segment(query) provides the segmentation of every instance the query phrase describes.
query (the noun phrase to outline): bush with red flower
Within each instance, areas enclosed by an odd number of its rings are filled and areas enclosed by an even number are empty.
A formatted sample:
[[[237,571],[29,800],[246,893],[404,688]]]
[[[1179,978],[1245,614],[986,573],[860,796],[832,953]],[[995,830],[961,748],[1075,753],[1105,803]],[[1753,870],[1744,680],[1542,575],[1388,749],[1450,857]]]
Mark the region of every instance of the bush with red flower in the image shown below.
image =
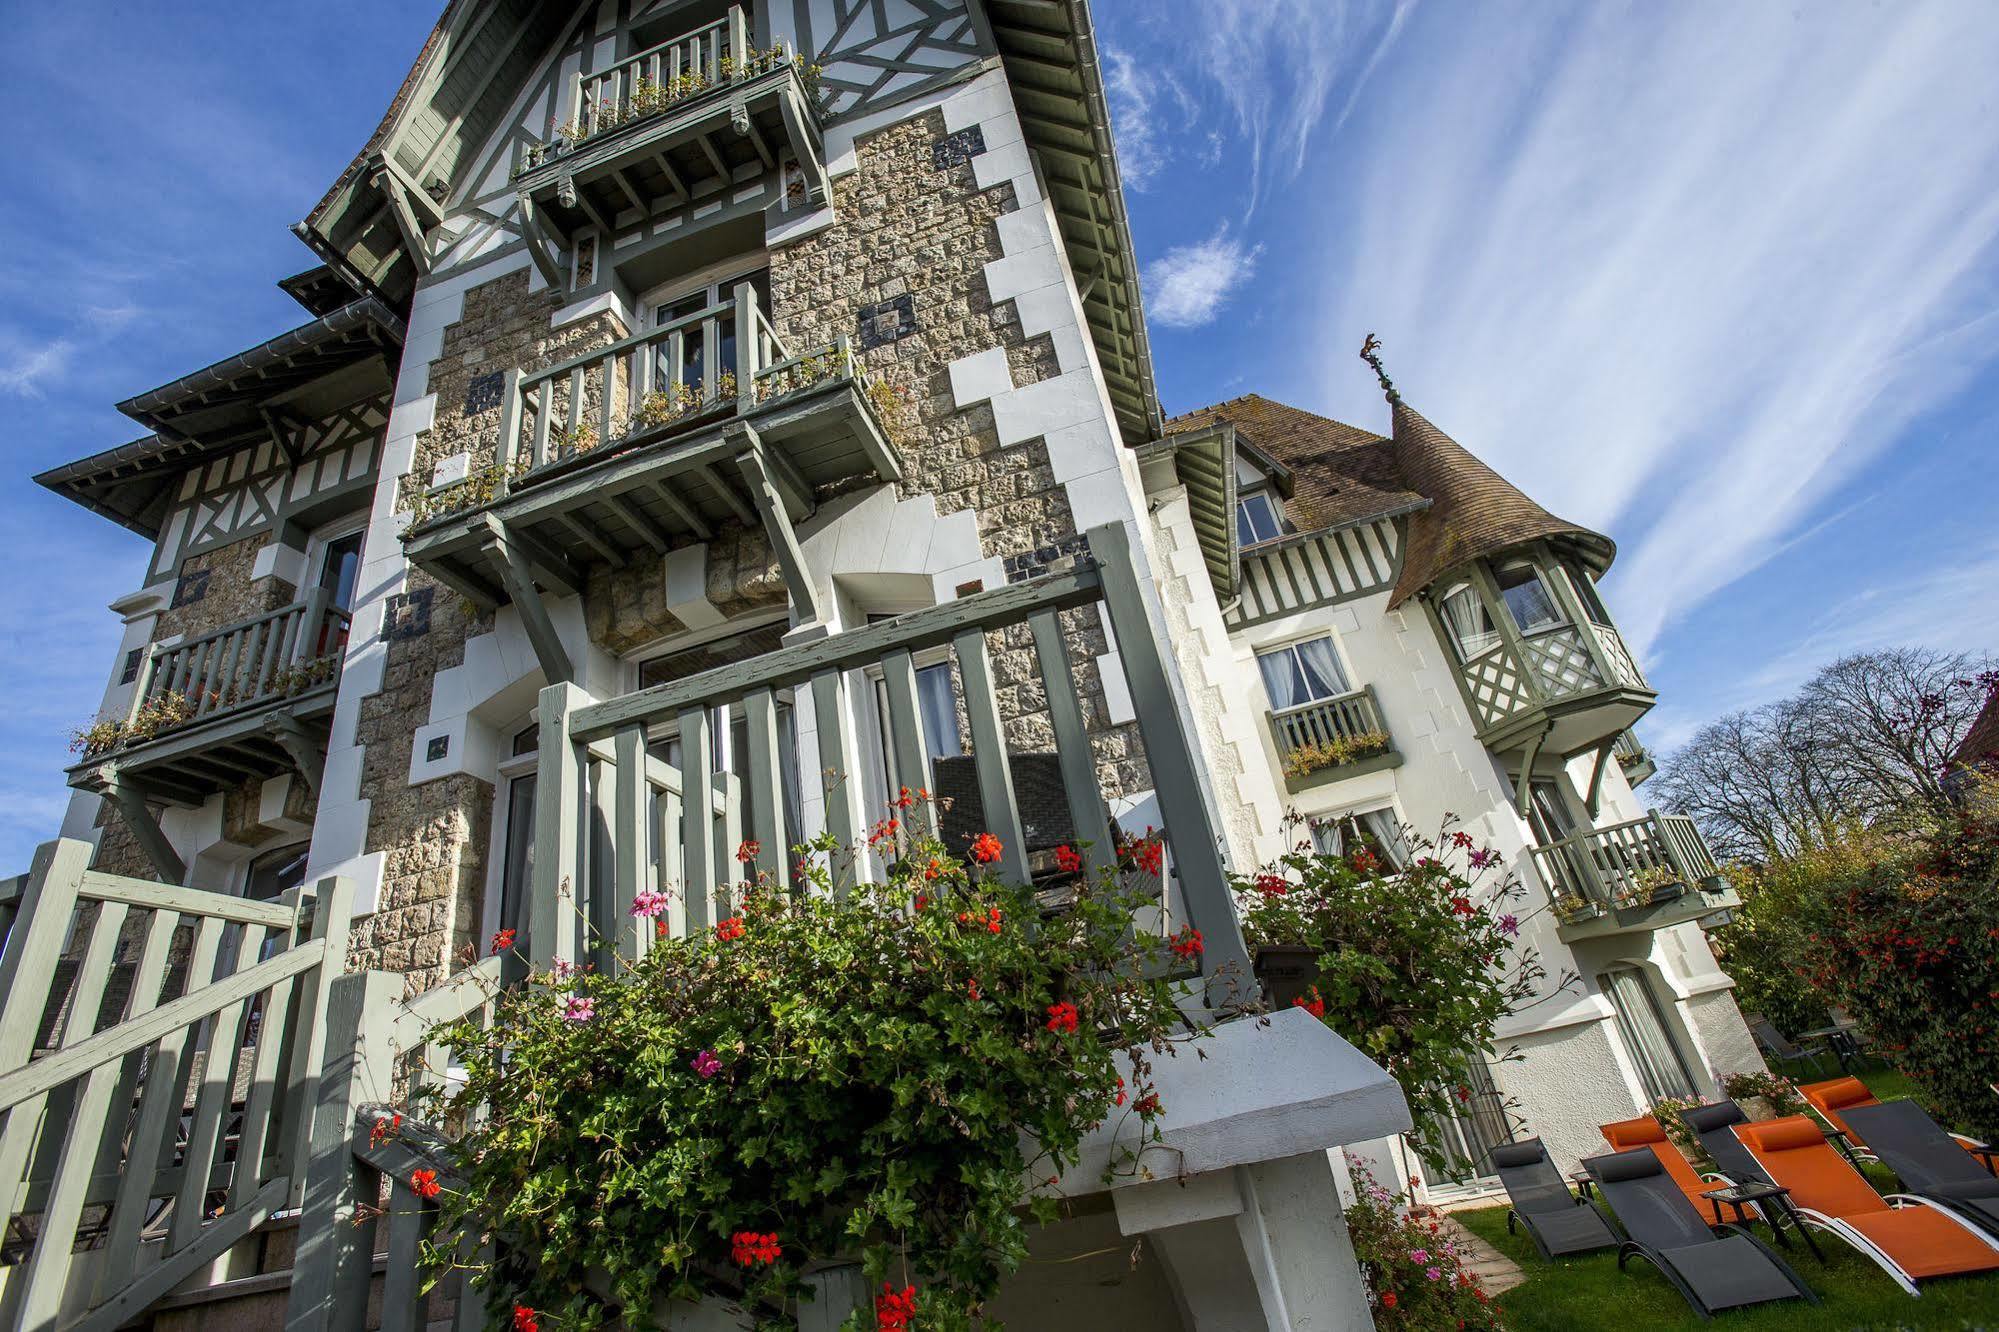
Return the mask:
[[[760,1326],[795,1328],[805,1273],[823,1262],[861,1262],[877,1299],[857,1317],[862,1328],[971,1329],[1002,1278],[1025,1258],[1028,1225],[1054,1217],[1054,1199],[1025,1197],[1023,1179],[1050,1179],[1075,1163],[1083,1136],[1102,1121],[1127,1121],[1136,1146],[1162,1109],[1149,1062],[1194,1032],[1164,980],[1164,942],[1129,924],[1151,900],[1128,889],[1117,872],[1075,884],[1072,907],[1044,917],[1031,889],[1000,883],[986,867],[1004,852],[996,837],[972,842],[973,867],[954,860],[908,818],[874,845],[890,864],[886,882],[834,890],[827,864],[847,854],[828,842],[805,848],[810,888],[799,893],[763,878],[719,928],[661,941],[623,970],[538,972],[498,995],[490,1026],[462,1022],[437,1033],[466,1074],[430,1121],[465,1123],[464,1107],[489,1107],[450,1149],[437,1262],[453,1262],[453,1233],[492,1238],[495,1255],[477,1277],[489,1308],[528,1310],[541,1332],[647,1324],[662,1300],[729,1299],[752,1311]]]
[[[1352,1167],[1355,1200],[1346,1213],[1352,1243],[1366,1281],[1376,1329],[1465,1329],[1469,1332],[1497,1332],[1505,1325],[1470,1266],[1471,1256],[1437,1218],[1409,1209],[1407,1198],[1380,1185],[1363,1166]]]
[[[1383,1066],[1401,1084],[1417,1125],[1411,1141],[1436,1178],[1463,1169],[1437,1137],[1436,1128],[1467,1094],[1466,1053],[1490,1051],[1499,1021],[1574,984],[1568,972],[1550,987],[1536,952],[1518,940],[1523,889],[1495,855],[1453,838],[1441,844],[1404,832],[1409,867],[1397,872],[1374,850],[1363,848],[1350,855],[1322,854],[1305,841],[1277,862],[1234,882],[1245,933],[1251,946],[1302,945],[1314,949],[1317,971],[1307,992],[1294,1001]],[[1517,1058],[1517,1051],[1494,1051],[1496,1058]]]

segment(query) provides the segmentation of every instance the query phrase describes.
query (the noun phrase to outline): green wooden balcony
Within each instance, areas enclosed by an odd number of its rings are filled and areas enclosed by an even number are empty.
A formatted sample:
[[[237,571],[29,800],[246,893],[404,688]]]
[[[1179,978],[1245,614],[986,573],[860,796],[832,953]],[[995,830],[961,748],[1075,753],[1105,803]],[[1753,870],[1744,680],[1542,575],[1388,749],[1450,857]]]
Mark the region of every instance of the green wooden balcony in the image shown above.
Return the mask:
[[[1394,748],[1371,684],[1359,690],[1269,713],[1269,723],[1282,764],[1287,789],[1295,792],[1402,764],[1402,757]]]
[[[1652,812],[1641,818],[1587,831],[1530,851],[1564,941],[1622,933],[1651,931],[1700,919],[1739,906],[1739,899],[1690,817]]]
[[[1615,627],[1585,622],[1561,624],[1532,634],[1507,635],[1459,667],[1460,682],[1482,742],[1496,752],[1529,746],[1544,752],[1566,755],[1607,744],[1650,709],[1656,697]]]
[[[405,542],[408,558],[482,607],[521,602],[529,581],[566,594],[580,592],[591,565],[622,567],[693,541],[708,541],[727,523],[765,527],[796,596],[807,592],[791,525],[810,515],[824,486],[899,479],[902,466],[845,339],[795,354],[787,348],[768,322],[753,285],[745,281],[714,305],[539,371],[506,371],[494,462],[446,488],[415,497]]]
[[[141,658],[132,702],[115,738],[93,749],[67,773],[70,786],[180,805],[197,805],[216,791],[297,769],[316,787],[350,622],[347,612],[329,604],[329,592],[319,588],[305,598],[274,611],[174,643],[148,646]]]
[[[1639,742],[1634,732],[1627,730],[1619,735],[1613,747],[1613,753],[1630,786],[1635,787],[1656,773],[1656,765],[1648,750]]]
[[[569,118],[550,140],[523,148],[515,161],[515,182],[532,231],[567,246],[581,232],[593,229],[602,237],[730,194],[739,181],[795,164],[804,201],[822,204],[828,187],[815,102],[803,70],[786,52],[757,52],[750,46],[747,15],[738,5],[721,18],[572,79],[565,111]]]

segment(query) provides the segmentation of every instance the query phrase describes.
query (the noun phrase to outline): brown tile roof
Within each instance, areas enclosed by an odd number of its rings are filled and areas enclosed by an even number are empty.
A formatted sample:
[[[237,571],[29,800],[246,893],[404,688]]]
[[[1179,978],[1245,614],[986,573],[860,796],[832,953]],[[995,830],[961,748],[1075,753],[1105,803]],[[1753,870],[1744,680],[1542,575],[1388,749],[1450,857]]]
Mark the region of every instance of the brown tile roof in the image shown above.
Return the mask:
[[[1402,485],[1389,440],[1365,430],[1256,395],[1250,394],[1176,417],[1166,423],[1169,434],[1223,422],[1235,424],[1238,436],[1291,469],[1295,487],[1289,502],[1293,520],[1303,531],[1330,527],[1405,508],[1423,498]]]
[[[1999,758],[1999,691],[1995,691],[1987,699],[1983,708],[1953,756],[1952,766],[1969,768],[1988,760]]]
[[[1392,406],[1392,436],[1388,438],[1252,394],[1177,417],[1168,423],[1169,432],[1227,420],[1235,425],[1239,436],[1293,470],[1296,488],[1291,507],[1295,523],[1306,529],[1332,526],[1402,510],[1427,499],[1429,505],[1410,516],[1408,547],[1390,605],[1397,605],[1456,566],[1534,540],[1555,540],[1576,548],[1595,568],[1608,567],[1615,545],[1602,535],[1553,516],[1397,398]]]

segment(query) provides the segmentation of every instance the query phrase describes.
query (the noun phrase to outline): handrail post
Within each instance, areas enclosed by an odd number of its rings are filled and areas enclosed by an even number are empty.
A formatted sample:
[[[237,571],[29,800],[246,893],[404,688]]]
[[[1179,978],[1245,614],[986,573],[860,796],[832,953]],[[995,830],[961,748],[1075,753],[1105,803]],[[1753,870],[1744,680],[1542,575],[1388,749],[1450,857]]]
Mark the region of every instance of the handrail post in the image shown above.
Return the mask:
[[[749,48],[746,18],[741,5],[731,5],[727,13],[728,51],[734,78],[740,78],[744,74]]]
[[[516,366],[503,372],[501,395],[501,411],[495,455],[495,465],[498,470],[496,492],[501,496],[509,492],[513,461],[518,451],[521,422],[523,418],[522,389],[523,371]]]
[[[1202,967],[1210,1007],[1217,1007],[1252,996],[1255,985],[1230,886],[1229,873],[1190,732],[1174,693],[1145,588],[1140,583],[1126,527],[1114,522],[1092,528],[1086,535],[1102,581],[1103,607],[1120,656],[1174,864],[1193,923],[1204,935]]]
[[[157,644],[149,642],[141,650],[137,672],[134,677],[134,691],[127,710],[126,723],[128,727],[135,722],[147,699],[159,659],[162,654]]]
[[[316,1108],[320,1104],[322,1071],[330,1050],[335,1050],[329,1032],[330,995],[335,980],[343,975],[347,963],[355,890],[353,881],[343,876],[330,876],[320,880],[310,898],[312,913],[309,925],[302,921],[293,930],[323,944],[324,951],[319,966],[301,976],[294,996],[292,1062],[287,1078],[286,1104],[280,1111],[289,1121],[280,1141],[284,1167],[292,1179],[287,1205],[296,1209],[305,1203],[306,1166],[312,1146]],[[308,899],[302,894],[298,900],[301,911]]]
[[[402,978],[381,972],[365,972],[335,977],[330,988],[325,1025],[327,1057],[311,1119],[311,1154],[304,1168],[306,1185],[286,1317],[287,1332],[361,1332],[367,1310],[375,1228],[368,1211],[378,1203],[379,1174],[354,1157],[353,1136],[362,1105],[391,1098],[395,1064],[390,1035]]]
[[[536,854],[525,917],[527,928],[524,953],[533,967],[544,970],[557,961],[575,962],[577,954],[574,923],[588,888],[583,858],[588,820],[587,746],[571,742],[568,721],[570,714],[594,700],[572,682],[547,685],[539,695],[540,736],[535,815]]]
[[[746,281],[737,284],[734,290],[736,333],[736,364],[737,414],[747,414],[754,405],[754,392],[757,372],[760,368],[758,353],[760,338],[757,295],[754,285]],[[740,17],[740,10],[732,9],[731,14]]]
[[[327,608],[330,600],[330,593],[324,586],[312,588],[304,598],[302,619],[292,658],[291,665],[304,665],[320,657],[323,643]]]

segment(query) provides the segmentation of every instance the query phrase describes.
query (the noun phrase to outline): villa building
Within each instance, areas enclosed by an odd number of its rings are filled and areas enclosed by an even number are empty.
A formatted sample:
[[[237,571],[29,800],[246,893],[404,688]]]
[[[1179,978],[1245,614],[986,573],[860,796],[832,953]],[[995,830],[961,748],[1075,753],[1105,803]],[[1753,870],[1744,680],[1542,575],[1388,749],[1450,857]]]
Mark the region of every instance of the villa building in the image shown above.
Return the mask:
[[[371,139],[295,230],[320,262],[282,284],[310,317],[299,327],[119,405],[147,434],[37,479],[152,543],[134,592],[112,605],[125,630],[61,833],[3,902],[14,928],[0,971],[0,1178],[19,1185],[16,1236],[78,1235],[76,1245],[9,1242],[0,1307],[12,1326],[223,1326],[289,1300],[291,1327],[359,1326],[369,1268],[337,1234],[387,1162],[350,1139],[360,1104],[392,1094],[383,1051],[468,1008],[484,939],[514,928],[539,962],[587,957],[640,890],[673,887],[672,931],[711,926],[739,844],[783,877],[787,847],[828,831],[852,843],[903,785],[954,795],[944,837],[995,830],[1016,879],[1039,876],[1052,848],[1166,829],[1157,925],[1208,937],[1188,1002],[1224,1012],[1249,981],[1226,881],[1281,851],[1295,810],[1325,848],[1405,855],[1403,826],[1434,834],[1447,815],[1504,856],[1526,886],[1522,935],[1546,960],[1550,992],[1501,1034],[1520,1060],[1467,1051],[1468,1110],[1449,1126],[1474,1185],[1485,1147],[1538,1132],[1566,1164],[1598,1147],[1595,1127],[1760,1062],[1698,926],[1734,901],[1690,822],[1646,811],[1631,790],[1651,769],[1630,730],[1655,698],[1595,591],[1612,543],[1547,514],[1396,397],[1379,436],[1251,395],[1168,421],[1158,399],[1088,6],[1083,0],[453,0]],[[1006,1288],[998,1312],[1021,1327],[1331,1328],[1367,1325],[1329,1148],[1397,1156],[1408,1110],[1388,1077],[1301,1010],[1219,1024],[1202,1059],[1171,1070],[1160,1177],[1105,1187],[1081,1167],[1062,1180],[1075,1214],[1036,1239],[1037,1257],[1078,1257]],[[419,1326],[423,1300],[388,1265],[382,1326]]]

